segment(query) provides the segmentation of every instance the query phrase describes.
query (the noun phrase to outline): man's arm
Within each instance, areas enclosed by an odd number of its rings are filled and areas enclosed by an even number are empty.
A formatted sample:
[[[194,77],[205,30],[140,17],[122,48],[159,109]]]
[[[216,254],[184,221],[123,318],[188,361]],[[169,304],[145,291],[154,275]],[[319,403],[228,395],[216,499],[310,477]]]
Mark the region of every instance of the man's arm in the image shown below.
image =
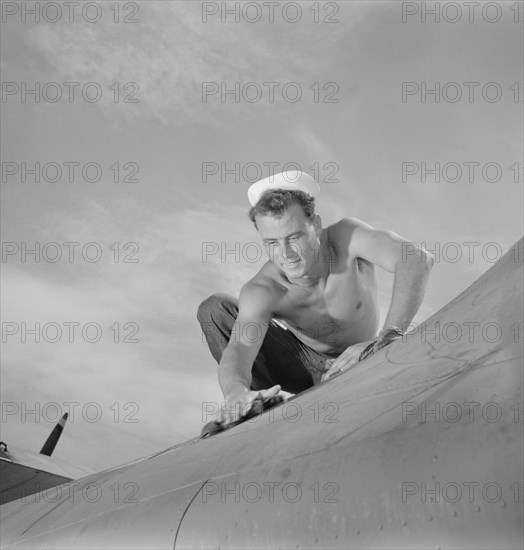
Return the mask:
[[[433,256],[413,243],[390,231],[378,230],[359,220],[354,219],[350,222],[356,225],[350,244],[350,254],[356,257],[361,257],[389,272],[394,273],[394,280],[391,304],[384,325],[384,331],[394,327],[402,329],[409,325],[419,308],[423,299],[434,260]]]
[[[265,337],[271,317],[272,300],[270,290],[256,283],[248,282],[242,288],[239,299],[239,312],[228,344],[223,353],[218,370],[219,383],[223,393],[226,405],[225,422],[235,421],[246,408],[260,393],[262,397],[270,397],[277,394],[281,390],[279,385],[260,392],[249,391],[252,379],[251,369]]]
[[[352,234],[348,251],[351,257],[362,258],[394,274],[394,281],[390,306],[383,328],[380,332],[378,340],[363,343],[348,347],[332,364],[329,370],[323,375],[322,380],[326,380],[334,374],[348,369],[362,359],[400,337],[415,315],[421,305],[434,260],[433,256],[413,243],[390,231],[379,230],[355,218],[341,221],[343,228]]]

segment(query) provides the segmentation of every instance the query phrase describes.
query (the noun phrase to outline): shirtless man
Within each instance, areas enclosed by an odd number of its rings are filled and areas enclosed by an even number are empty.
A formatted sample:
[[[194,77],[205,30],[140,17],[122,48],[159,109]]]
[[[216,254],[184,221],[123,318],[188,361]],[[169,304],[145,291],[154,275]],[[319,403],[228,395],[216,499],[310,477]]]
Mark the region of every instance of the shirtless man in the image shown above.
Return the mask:
[[[422,301],[434,257],[422,250],[406,255],[406,242],[413,249],[414,244],[389,231],[378,230],[355,218],[345,218],[323,229],[320,217],[314,212],[314,199],[320,188],[308,174],[288,171],[260,181],[250,187],[248,195],[253,206],[249,214],[261,237],[269,259],[256,275],[242,287],[238,301],[228,295],[214,294],[199,306],[198,317],[211,352],[219,364],[219,382],[226,402],[222,419],[228,422],[235,420],[246,411],[257,396],[268,398],[280,394],[287,396],[304,390],[352,367],[359,361],[402,336],[402,328],[410,324]],[[379,317],[375,265],[395,274],[391,304],[383,328],[377,336]]]

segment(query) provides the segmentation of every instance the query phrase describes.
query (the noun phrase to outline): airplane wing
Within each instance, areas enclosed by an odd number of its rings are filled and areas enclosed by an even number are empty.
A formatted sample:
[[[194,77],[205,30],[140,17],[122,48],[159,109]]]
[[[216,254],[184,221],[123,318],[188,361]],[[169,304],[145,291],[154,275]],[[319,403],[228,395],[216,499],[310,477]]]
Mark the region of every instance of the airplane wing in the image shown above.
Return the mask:
[[[45,442],[39,454],[10,446],[0,441],[0,505],[11,501],[25,498],[31,495],[42,491],[46,491],[56,486],[80,477],[87,475],[93,471],[79,466],[75,466],[51,457],[61,435],[69,414],[65,413],[56,425]]]
[[[88,475],[92,471],[81,467],[75,466],[51,457],[11,446],[0,450],[0,476],[1,480],[0,505],[18,499],[24,499],[35,493],[46,490],[69,481]]]
[[[4,548],[404,548],[523,548],[523,432],[522,428],[523,352],[523,240],[480,278],[416,330],[346,372],[253,419],[207,439],[196,439],[134,462],[63,485],[61,495],[51,501],[33,498],[2,505],[1,541]]]

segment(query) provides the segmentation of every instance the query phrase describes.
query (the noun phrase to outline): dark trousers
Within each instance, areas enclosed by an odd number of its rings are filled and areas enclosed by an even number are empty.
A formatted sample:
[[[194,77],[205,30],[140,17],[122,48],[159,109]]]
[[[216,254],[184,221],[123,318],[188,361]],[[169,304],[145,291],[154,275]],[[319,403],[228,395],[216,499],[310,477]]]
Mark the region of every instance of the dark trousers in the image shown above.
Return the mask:
[[[322,375],[327,369],[325,361],[334,357],[316,351],[305,345],[290,331],[271,320],[264,341],[252,367],[252,375],[251,390],[267,389],[277,384],[281,385],[282,390],[292,393],[298,393],[319,383]],[[232,334],[235,321],[238,314],[238,300],[228,294],[218,293],[212,295],[199,305],[197,316],[211,353],[218,364],[231,337],[238,338],[236,334]],[[249,327],[256,331],[257,327]]]

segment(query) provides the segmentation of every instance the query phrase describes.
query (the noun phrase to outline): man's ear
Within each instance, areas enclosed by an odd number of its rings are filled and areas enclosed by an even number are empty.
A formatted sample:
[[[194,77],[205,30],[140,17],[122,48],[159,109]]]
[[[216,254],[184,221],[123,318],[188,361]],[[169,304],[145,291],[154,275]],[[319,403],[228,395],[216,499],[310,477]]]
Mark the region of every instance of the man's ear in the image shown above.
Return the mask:
[[[322,222],[320,216],[317,214],[314,215],[313,224],[315,229],[316,237],[319,237],[322,231]]]

